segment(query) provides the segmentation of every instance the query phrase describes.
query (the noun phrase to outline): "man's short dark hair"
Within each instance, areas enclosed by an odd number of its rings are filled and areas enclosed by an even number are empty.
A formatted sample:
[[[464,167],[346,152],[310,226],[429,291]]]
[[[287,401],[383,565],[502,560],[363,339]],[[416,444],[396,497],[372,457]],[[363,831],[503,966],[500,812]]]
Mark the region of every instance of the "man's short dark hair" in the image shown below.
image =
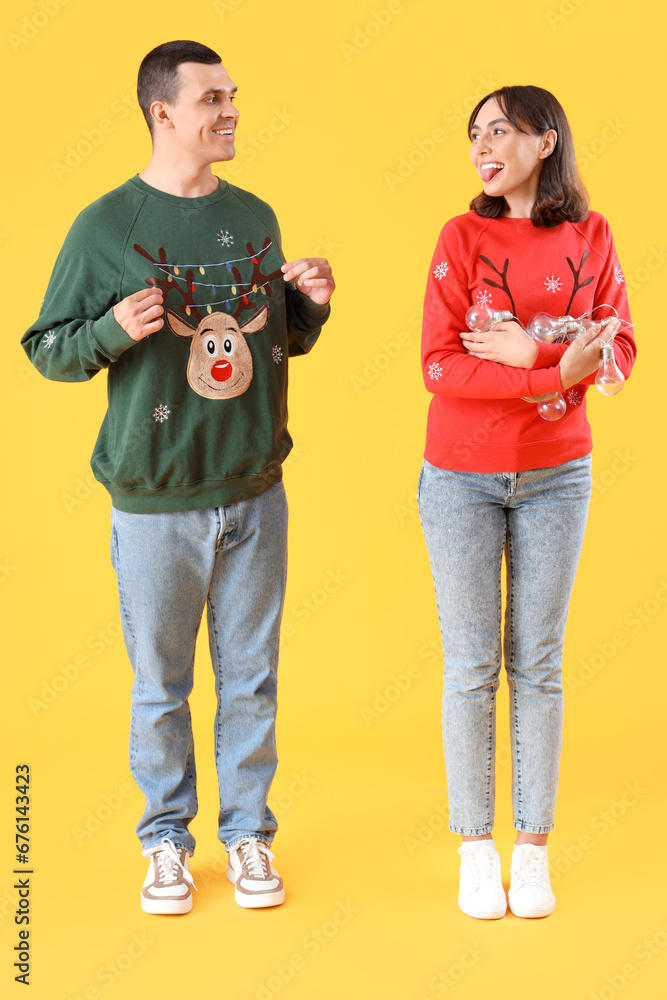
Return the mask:
[[[178,40],[161,44],[149,52],[143,59],[139,69],[137,88],[138,101],[152,135],[154,128],[154,122],[149,108],[154,101],[164,101],[173,105],[178,98],[181,84],[180,77],[177,71],[179,64],[186,62],[194,62],[206,64],[216,64],[222,61],[219,55],[208,47],[196,42],[187,40]]]

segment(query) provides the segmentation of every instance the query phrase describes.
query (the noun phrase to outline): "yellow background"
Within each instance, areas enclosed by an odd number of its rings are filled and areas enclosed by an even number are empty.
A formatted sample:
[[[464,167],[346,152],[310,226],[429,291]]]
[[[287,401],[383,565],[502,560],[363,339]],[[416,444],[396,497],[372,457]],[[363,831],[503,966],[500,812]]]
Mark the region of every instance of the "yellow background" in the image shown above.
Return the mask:
[[[658,998],[667,973],[663,831],[665,612],[663,398],[665,270],[664,10],[657,4],[596,0],[453,4],[422,0],[279,4],[265,0],[99,4],[90,0],[18,0],[3,15],[3,205],[0,222],[3,287],[4,480],[0,579],[4,613],[0,806],[0,987],[6,997],[26,995],[13,980],[14,765],[32,766],[32,985],[33,1000],[142,996],[303,1000],[513,996]],[[338,284],[333,314],[314,353],[291,365],[291,430],[297,446],[285,470],[291,512],[290,567],[280,670],[279,769],[271,800],[282,826],[274,848],[289,896],[281,909],[252,912],[236,907],[216,835],[217,796],[212,749],[213,687],[203,633],[192,702],[200,779],[195,910],[186,918],[149,917],[138,906],[145,865],[133,831],[142,807],[125,759],[131,674],[119,633],[115,580],[108,558],[108,495],[91,478],[88,462],[105,406],[105,375],[79,385],[48,383],[29,368],[19,337],[36,316],[55,257],[77,211],[145,166],[150,154],[148,132],[132,101],[138,63],[155,44],[182,36],[215,47],[239,89],[239,152],[233,166],[217,172],[266,199],[278,213],[288,257],[329,255]],[[431,254],[442,223],[465,208],[480,186],[468,159],[465,119],[476,98],[503,83],[537,83],[555,92],[568,113],[592,203],[611,223],[628,283],[641,354],[636,374],[616,400],[589,393],[596,490],[568,628],[566,729],[557,824],[549,846],[558,908],[546,921],[475,922],[457,910],[458,838],[445,830],[446,791],[440,732],[439,636],[429,567],[415,506],[428,400],[419,373],[419,313]],[[501,686],[496,837],[507,876],[512,842],[506,688]],[[79,164],[63,172],[67,148],[97,134],[102,118],[108,122]]]

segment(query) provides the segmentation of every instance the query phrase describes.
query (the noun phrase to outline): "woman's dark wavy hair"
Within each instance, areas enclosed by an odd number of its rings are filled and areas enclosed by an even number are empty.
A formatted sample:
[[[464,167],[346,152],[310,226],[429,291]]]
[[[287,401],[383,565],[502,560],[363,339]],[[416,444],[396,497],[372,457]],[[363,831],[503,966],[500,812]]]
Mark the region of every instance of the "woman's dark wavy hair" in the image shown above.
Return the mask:
[[[550,92],[535,86],[506,86],[483,97],[471,113],[468,124],[469,137],[480,109],[490,98],[497,101],[508,121],[521,132],[542,135],[552,128],[557,132],[556,148],[543,162],[536,200],[531,212],[531,218],[535,226],[553,227],[565,221],[576,222],[587,218],[589,203],[588,193],[580,177],[576,163],[573,140],[567,119],[561,105]],[[493,197],[482,192],[470,202],[470,208],[483,218],[498,218],[506,211],[507,205],[503,196]]]

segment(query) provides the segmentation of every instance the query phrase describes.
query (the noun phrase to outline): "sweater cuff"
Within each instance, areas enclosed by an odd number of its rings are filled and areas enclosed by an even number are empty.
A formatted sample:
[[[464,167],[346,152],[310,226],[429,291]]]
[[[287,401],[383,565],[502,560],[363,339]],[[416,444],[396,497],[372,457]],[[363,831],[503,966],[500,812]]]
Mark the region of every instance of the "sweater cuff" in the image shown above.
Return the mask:
[[[557,365],[553,367],[527,371],[528,396],[536,396],[552,392],[562,392],[563,390],[560,379],[560,371]]]
[[[304,321],[315,329],[319,329],[329,317],[331,310],[330,302],[323,305],[315,303],[307,296],[299,290],[295,289],[296,295],[294,300],[295,310],[298,315],[300,321]]]
[[[99,320],[94,321],[91,325],[92,336],[104,355],[112,362],[116,361],[125,351],[136,343],[123,329],[115,319],[112,306]]]
[[[537,348],[537,354],[534,362],[530,370],[550,368],[559,365],[560,360],[567,349],[567,344],[547,343],[539,341],[535,341]]]

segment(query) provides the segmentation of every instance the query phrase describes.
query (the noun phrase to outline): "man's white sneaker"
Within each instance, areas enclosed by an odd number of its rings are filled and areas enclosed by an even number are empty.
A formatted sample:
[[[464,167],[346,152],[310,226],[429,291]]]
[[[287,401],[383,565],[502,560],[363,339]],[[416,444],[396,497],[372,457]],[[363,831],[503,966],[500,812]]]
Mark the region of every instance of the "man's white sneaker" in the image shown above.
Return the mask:
[[[143,911],[152,914],[181,914],[189,912],[192,908],[193,902],[191,886],[195,888],[193,878],[189,871],[189,857],[185,849],[177,849],[170,839],[163,837],[161,844],[142,852],[144,856],[150,858],[148,873],[142,887],[141,902]]]
[[[235,886],[235,899],[238,904],[247,908],[267,907],[282,904],[285,900],[285,893],[282,879],[272,865],[274,856],[264,842],[253,837],[244,839],[235,844],[230,851],[226,876]]]
[[[508,895],[510,911],[518,917],[537,918],[546,916],[553,912],[556,901],[550,885],[547,847],[531,844],[514,845],[511,868],[511,882]]]
[[[493,840],[465,841],[458,850],[461,857],[459,896],[458,898],[460,909],[468,915],[480,919],[497,919],[505,915],[507,907],[507,899],[502,885],[500,859]]]

